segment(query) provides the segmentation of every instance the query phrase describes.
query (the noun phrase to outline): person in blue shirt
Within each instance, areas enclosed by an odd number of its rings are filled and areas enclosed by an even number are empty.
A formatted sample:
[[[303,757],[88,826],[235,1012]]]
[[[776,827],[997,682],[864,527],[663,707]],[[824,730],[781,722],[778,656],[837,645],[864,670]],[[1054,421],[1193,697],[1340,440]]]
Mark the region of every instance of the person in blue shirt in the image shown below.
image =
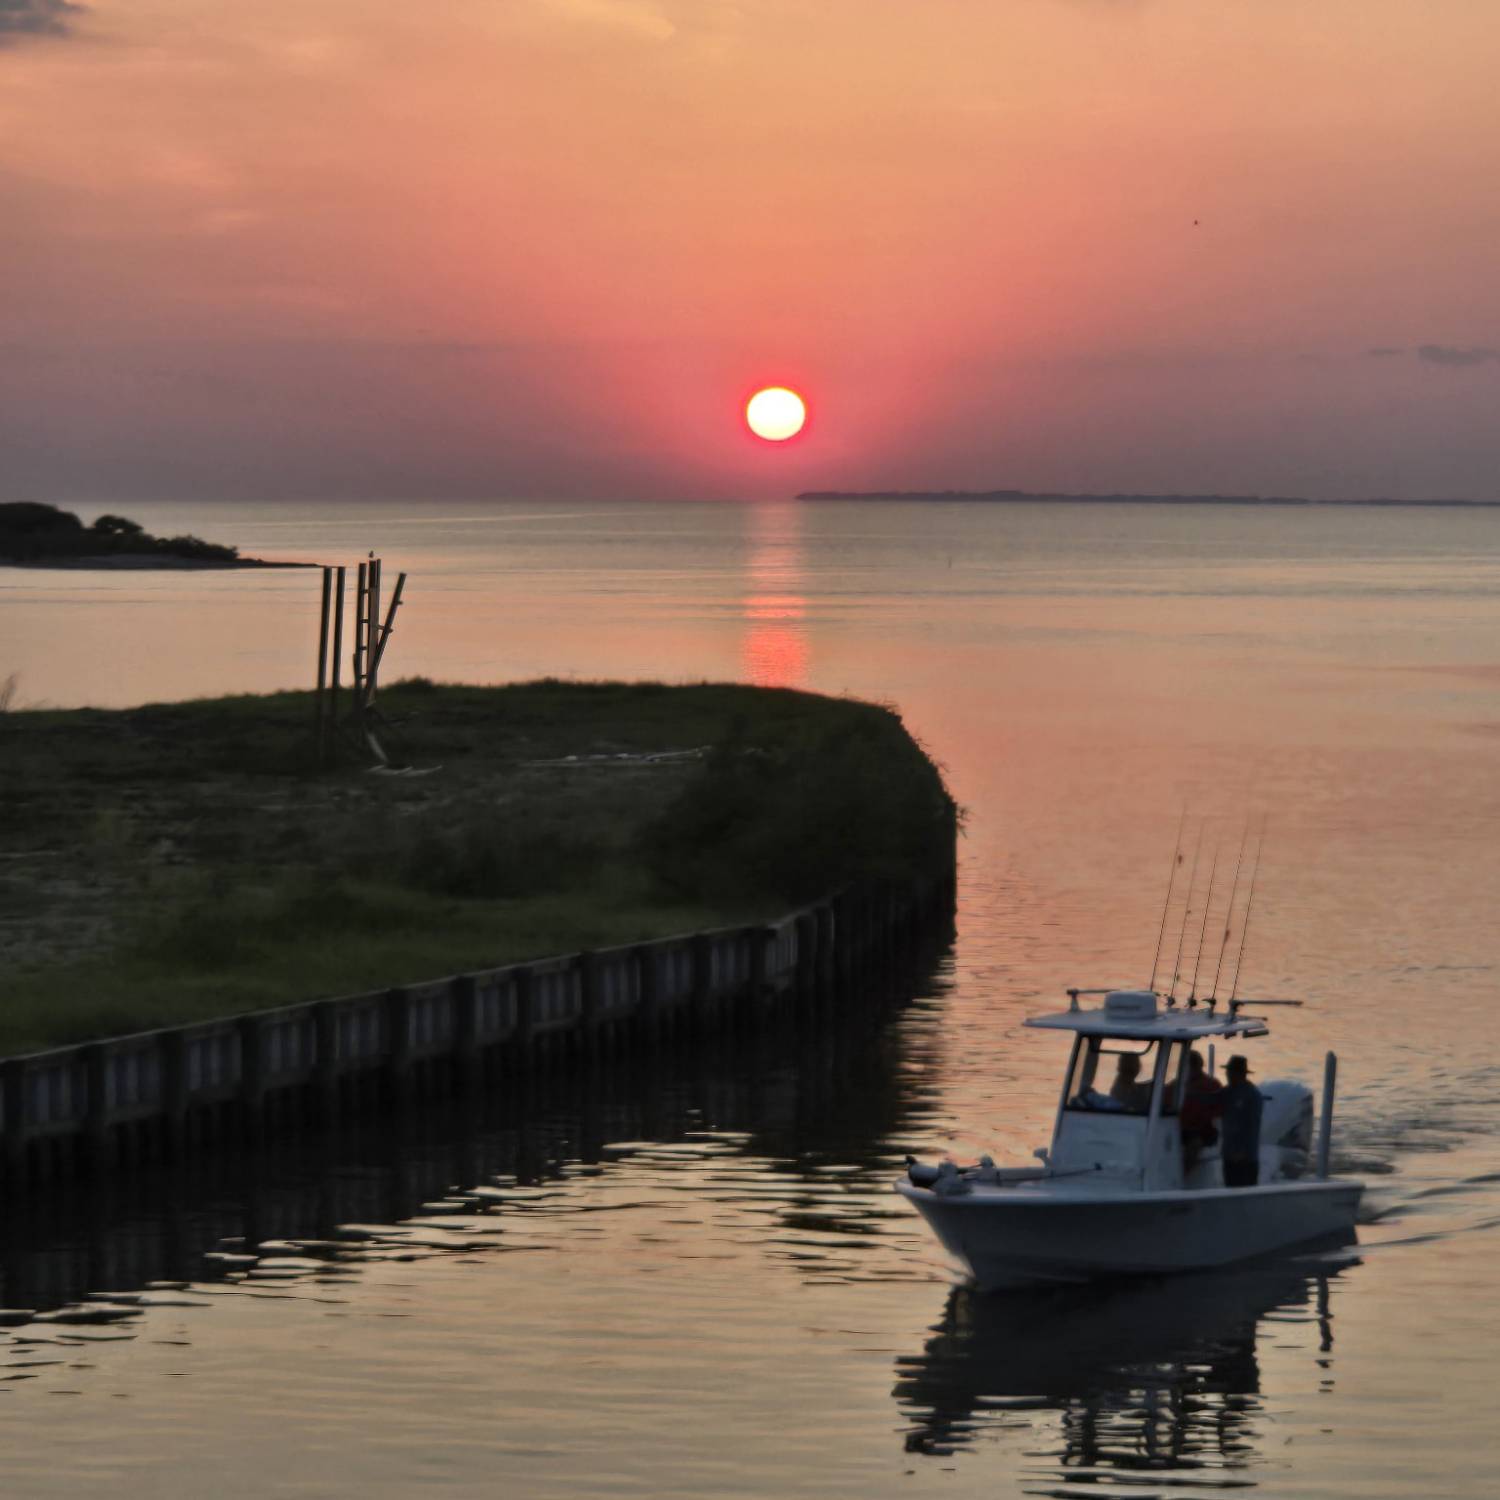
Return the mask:
[[[1258,1183],[1260,1131],[1263,1099],[1259,1091],[1250,1083],[1248,1061],[1243,1055],[1235,1055],[1228,1060],[1225,1070],[1227,1083],[1214,1099],[1215,1111],[1221,1118],[1221,1148],[1223,1179],[1226,1187],[1254,1186]]]

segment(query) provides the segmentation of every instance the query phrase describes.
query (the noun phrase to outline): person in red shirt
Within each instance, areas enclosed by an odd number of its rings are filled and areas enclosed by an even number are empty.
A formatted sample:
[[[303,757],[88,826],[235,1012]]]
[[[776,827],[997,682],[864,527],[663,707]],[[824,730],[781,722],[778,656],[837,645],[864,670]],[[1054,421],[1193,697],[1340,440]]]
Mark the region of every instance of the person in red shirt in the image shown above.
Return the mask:
[[[1216,1097],[1223,1089],[1222,1083],[1207,1072],[1202,1054],[1194,1048],[1189,1055],[1189,1074],[1180,1119],[1184,1151],[1184,1170],[1191,1170],[1203,1150],[1217,1141],[1218,1131],[1215,1120],[1222,1111],[1222,1101]]]

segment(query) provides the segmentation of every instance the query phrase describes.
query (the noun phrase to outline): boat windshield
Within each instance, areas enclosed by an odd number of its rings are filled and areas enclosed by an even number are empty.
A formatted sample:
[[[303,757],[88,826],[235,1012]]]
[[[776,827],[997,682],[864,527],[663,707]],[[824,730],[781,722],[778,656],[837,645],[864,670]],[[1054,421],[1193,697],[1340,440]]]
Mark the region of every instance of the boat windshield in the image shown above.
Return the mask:
[[[1181,1094],[1187,1048],[1177,1046],[1178,1057],[1170,1056],[1174,1044],[1112,1038],[1089,1037],[1077,1049],[1065,1098],[1067,1110],[1112,1112],[1145,1115],[1149,1110],[1154,1079],[1163,1045],[1168,1048],[1168,1072],[1163,1088],[1162,1114],[1176,1115]]]

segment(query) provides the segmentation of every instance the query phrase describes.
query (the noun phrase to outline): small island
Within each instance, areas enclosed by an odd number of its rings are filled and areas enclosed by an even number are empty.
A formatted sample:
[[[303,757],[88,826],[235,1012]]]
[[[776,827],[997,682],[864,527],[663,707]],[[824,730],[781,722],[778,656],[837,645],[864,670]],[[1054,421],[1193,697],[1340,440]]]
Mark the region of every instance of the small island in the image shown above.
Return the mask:
[[[312,566],[294,562],[271,562],[239,556],[237,547],[209,542],[192,535],[157,538],[135,521],[107,513],[86,527],[76,514],[39,501],[0,503],[0,565],[17,566],[87,568],[244,568]]]

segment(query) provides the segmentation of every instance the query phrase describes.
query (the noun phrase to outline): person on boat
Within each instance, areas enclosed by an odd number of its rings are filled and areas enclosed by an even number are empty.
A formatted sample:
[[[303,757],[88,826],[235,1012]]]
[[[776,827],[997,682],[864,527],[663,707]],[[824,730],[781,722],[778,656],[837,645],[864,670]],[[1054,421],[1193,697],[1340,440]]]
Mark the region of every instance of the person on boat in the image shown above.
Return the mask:
[[[1151,1084],[1138,1081],[1141,1065],[1141,1056],[1133,1053],[1123,1053],[1118,1056],[1116,1075],[1109,1092],[1109,1097],[1122,1109],[1133,1112],[1143,1112],[1150,1106]]]
[[[1228,1060],[1225,1070],[1228,1082],[1215,1101],[1221,1121],[1223,1179],[1226,1187],[1255,1186],[1258,1180],[1260,1131],[1263,1102],[1261,1094],[1250,1082],[1248,1060],[1242,1055],[1235,1055]]]
[[[1194,1048],[1189,1054],[1188,1074],[1180,1120],[1185,1170],[1191,1170],[1203,1150],[1219,1139],[1215,1120],[1221,1109],[1219,1097],[1224,1085],[1208,1073],[1202,1053]]]

